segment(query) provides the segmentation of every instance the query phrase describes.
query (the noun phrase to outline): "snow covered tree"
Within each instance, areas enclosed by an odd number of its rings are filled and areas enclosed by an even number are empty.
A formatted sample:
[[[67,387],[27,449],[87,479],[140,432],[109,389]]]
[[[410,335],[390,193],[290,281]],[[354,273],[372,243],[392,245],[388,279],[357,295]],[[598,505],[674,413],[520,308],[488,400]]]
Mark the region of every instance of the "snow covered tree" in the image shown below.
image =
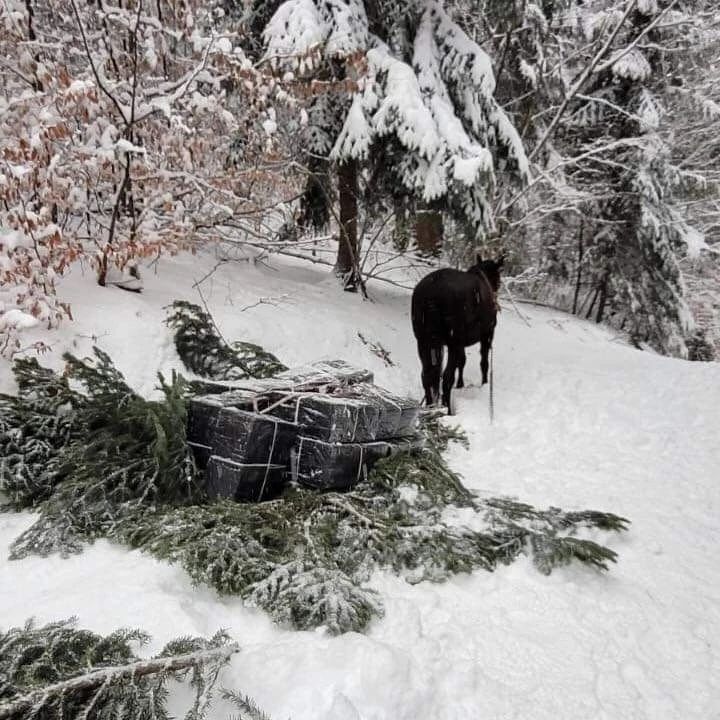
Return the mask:
[[[371,189],[386,188],[387,198],[396,205],[406,203],[427,213],[439,209],[471,226],[473,240],[478,241],[492,223],[489,200],[499,173],[506,172],[522,179],[527,173],[527,160],[517,132],[494,98],[495,82],[489,56],[473,41],[439,2],[405,0],[332,2],[323,0],[290,0],[281,5],[265,28],[266,56],[275,65],[310,80],[317,93],[310,111],[306,139],[307,152],[331,161],[341,172],[340,224],[341,238],[338,271],[345,276],[351,271],[346,261],[357,252],[352,219],[358,215],[351,196],[357,196],[355,175],[358,170],[366,173]]]
[[[75,260],[86,257],[92,264],[102,285],[115,268],[123,270],[135,260],[185,248],[206,236],[219,221],[252,213],[255,207],[249,188],[261,172],[227,165],[231,139],[237,128],[258,127],[246,117],[266,112],[270,90],[233,38],[213,32],[215,16],[206,3],[132,0],[118,5],[104,2],[9,0],[0,7],[0,51],[7,60],[1,65],[0,120],[0,334],[3,348],[10,353],[19,346],[13,330],[37,321],[54,326],[71,312],[55,295],[54,281]],[[248,98],[244,113],[225,108],[228,82]],[[252,157],[252,146],[264,148],[264,132],[245,132],[245,155]]]
[[[573,182],[589,191],[592,187],[595,197],[586,235],[587,270],[590,294],[586,313],[600,322],[608,317],[637,343],[647,343],[665,353],[686,355],[685,340],[692,332],[692,319],[684,297],[685,291],[678,260],[695,245],[695,235],[679,211],[678,194],[686,174],[672,161],[671,150],[660,132],[665,111],[663,95],[676,63],[670,49],[677,49],[679,38],[673,23],[687,24],[693,19],[685,14],[674,15],[666,30],[661,23],[669,8],[655,2],[638,3],[617,36],[618,42],[608,58],[596,66],[593,79],[572,110],[565,125],[568,142],[585,159],[568,174]],[[586,19],[586,36],[590,39],[613,18],[604,12]]]
[[[535,133],[526,140],[536,165],[534,186],[525,197],[515,196],[500,203],[499,213],[512,238],[530,253],[523,261],[530,272],[545,271],[543,296],[571,311],[621,327],[638,344],[648,344],[663,352],[685,356],[687,339],[694,333],[679,261],[703,245],[702,237],[689,225],[690,215],[684,213],[682,200],[689,186],[706,185],[707,174],[688,167],[670,134],[672,100],[677,80],[696,44],[708,46],[709,3],[621,2],[606,0],[592,3],[543,3],[549,30],[542,54],[555,68],[549,75],[542,73],[545,95],[533,93],[541,103],[534,115]],[[526,126],[514,113],[516,123]]]
[[[683,181],[680,191],[681,210],[686,221],[696,232],[693,252],[688,252],[681,262],[687,293],[687,298],[697,329],[688,342],[689,358],[705,360],[720,358],[720,161],[720,74],[715,65],[720,45],[720,9],[711,3],[699,3],[696,7],[695,24],[687,26],[690,31],[681,56],[676,62],[665,99],[666,117],[661,128],[663,139],[670,148],[673,162],[683,171]]]

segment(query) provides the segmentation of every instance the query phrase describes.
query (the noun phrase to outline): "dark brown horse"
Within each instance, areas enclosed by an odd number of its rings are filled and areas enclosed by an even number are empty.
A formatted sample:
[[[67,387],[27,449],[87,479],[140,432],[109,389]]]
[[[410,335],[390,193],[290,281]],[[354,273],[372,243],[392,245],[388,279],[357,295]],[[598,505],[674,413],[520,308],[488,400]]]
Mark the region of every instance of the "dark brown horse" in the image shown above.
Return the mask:
[[[484,260],[478,255],[476,264],[467,271],[446,268],[434,271],[421,280],[413,290],[411,317],[422,368],[422,382],[425,392],[425,401],[428,406],[436,404],[440,393],[440,382],[442,374],[442,403],[452,415],[451,390],[458,370],[457,388],[464,387],[463,372],[466,361],[465,348],[479,342],[481,346],[482,384],[488,383],[488,356],[493,340],[497,311],[496,294],[500,284],[500,271],[504,260],[502,256],[496,261]],[[448,361],[443,374],[442,368],[445,345],[448,349]]]

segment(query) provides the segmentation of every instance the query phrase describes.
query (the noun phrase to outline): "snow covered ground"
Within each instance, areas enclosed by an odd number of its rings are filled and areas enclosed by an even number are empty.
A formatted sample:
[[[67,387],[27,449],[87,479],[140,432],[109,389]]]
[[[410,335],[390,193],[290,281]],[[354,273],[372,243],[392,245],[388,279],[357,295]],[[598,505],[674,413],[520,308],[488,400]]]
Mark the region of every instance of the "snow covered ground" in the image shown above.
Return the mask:
[[[469,452],[456,446],[449,457],[469,486],[489,495],[509,495],[539,506],[612,511],[633,521],[628,533],[597,538],[619,552],[619,563],[604,575],[575,565],[542,577],[526,559],[490,574],[482,571],[441,584],[409,585],[390,573],[377,573],[373,584],[382,594],[387,614],[364,635],[328,636],[321,632],[293,632],[278,628],[263,614],[204,588],[193,588],[184,571],[103,541],[76,557],[7,561],[7,546],[32,520],[31,514],[0,515],[0,627],[20,624],[31,614],[42,622],[78,615],[80,625],[104,633],[121,626],[139,626],[153,634],[152,653],[174,636],[227,630],[243,647],[222,676],[223,685],[249,694],[276,720],[324,720],[512,718],[720,719],[720,396],[720,364],[686,363],[631,349],[600,327],[540,308],[522,306],[530,327],[508,306],[500,316],[495,346],[495,423],[489,423],[487,388],[471,387],[457,393],[458,418],[472,440]],[[289,365],[336,356],[373,369],[379,384],[420,397],[419,371],[410,324],[408,293],[372,286],[372,302],[340,294],[335,281],[324,269],[273,259],[267,267],[234,262],[220,266],[200,287],[225,338],[259,342]],[[156,275],[145,273],[146,290],[141,296],[98,286],[77,267],[59,288],[77,318],[52,336],[53,353],[42,362],[55,364],[63,350],[86,354],[94,341],[114,359],[132,385],[146,394],[152,391],[157,370],[181,369],[161,308],[175,298],[199,299],[192,285],[215,266],[212,256],[186,257],[161,262]],[[358,338],[357,332],[389,349],[395,367],[386,367]],[[479,353],[474,348],[468,360],[467,382],[479,383]],[[0,390],[12,390],[8,364],[1,364]],[[215,717],[227,717],[226,708],[217,703]]]

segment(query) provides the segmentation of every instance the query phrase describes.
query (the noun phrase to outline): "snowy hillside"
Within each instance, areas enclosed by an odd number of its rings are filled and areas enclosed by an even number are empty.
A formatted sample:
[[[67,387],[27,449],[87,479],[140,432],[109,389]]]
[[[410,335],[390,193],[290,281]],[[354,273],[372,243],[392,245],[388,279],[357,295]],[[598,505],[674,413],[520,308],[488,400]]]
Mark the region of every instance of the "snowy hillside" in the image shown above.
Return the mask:
[[[0,515],[0,628],[20,624],[31,614],[43,622],[78,615],[80,626],[104,633],[121,626],[142,627],[154,636],[149,654],[180,633],[207,635],[225,627],[243,648],[222,675],[223,686],[250,694],[274,719],[331,720],[510,718],[628,718],[706,720],[720,713],[720,471],[720,363],[688,363],[634,350],[597,325],[536,307],[522,306],[527,323],[507,304],[500,315],[495,345],[495,422],[489,423],[487,388],[472,387],[457,392],[458,423],[469,433],[470,451],[454,445],[449,458],[469,487],[488,495],[508,495],[541,507],[589,508],[617,513],[633,521],[628,533],[602,537],[620,558],[605,575],[574,564],[544,577],[526,559],[492,573],[480,571],[444,583],[411,585],[389,573],[377,573],[372,584],[380,591],[387,613],[364,635],[280,630],[267,616],[205,588],[193,588],[183,570],[102,540],[73,558],[7,560],[8,544],[33,521],[31,514]],[[161,261],[154,276],[145,272],[145,292],[137,295],[98,285],[76,265],[61,286],[62,297],[71,303],[75,320],[48,337],[53,352],[40,361],[59,367],[61,352],[87,353],[94,343],[109,353],[131,384],[145,395],[153,391],[157,370],[183,369],[164,321],[164,306],[178,298],[199,302],[193,283],[205,277],[201,291],[224,337],[258,342],[290,366],[322,358],[341,358],[373,370],[379,385],[420,398],[422,391],[409,317],[409,293],[371,285],[371,301],[342,293],[326,270],[273,258],[267,265],[220,264],[209,255]],[[467,382],[479,383],[479,352],[473,348],[468,357]],[[385,365],[359,337],[387,348],[394,366]],[[13,390],[9,364],[1,361],[0,391]],[[217,703],[213,717],[224,718],[228,709]]]

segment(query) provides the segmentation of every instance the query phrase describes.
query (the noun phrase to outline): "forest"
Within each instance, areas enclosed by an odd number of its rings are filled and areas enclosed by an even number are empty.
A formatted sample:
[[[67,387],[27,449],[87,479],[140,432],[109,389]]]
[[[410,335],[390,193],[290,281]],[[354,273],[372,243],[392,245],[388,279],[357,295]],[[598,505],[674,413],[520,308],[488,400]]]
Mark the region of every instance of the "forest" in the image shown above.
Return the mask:
[[[344,289],[368,294],[368,281],[408,285],[407,269],[443,264],[466,268],[476,254],[507,255],[504,287],[514,298],[540,303],[611,326],[638,347],[696,360],[716,359],[720,344],[720,133],[720,11],[712,0],[546,0],[536,3],[519,0],[254,0],[4,0],[0,13],[0,129],[0,346],[5,355],[42,348],[42,340],[24,343],[22,330],[34,326],[55,327],[73,316],[55,283],[74,262],[93,269],[101,286],[159,258],[219,242],[256,251],[255,258],[279,253],[324,265],[337,274]]]

